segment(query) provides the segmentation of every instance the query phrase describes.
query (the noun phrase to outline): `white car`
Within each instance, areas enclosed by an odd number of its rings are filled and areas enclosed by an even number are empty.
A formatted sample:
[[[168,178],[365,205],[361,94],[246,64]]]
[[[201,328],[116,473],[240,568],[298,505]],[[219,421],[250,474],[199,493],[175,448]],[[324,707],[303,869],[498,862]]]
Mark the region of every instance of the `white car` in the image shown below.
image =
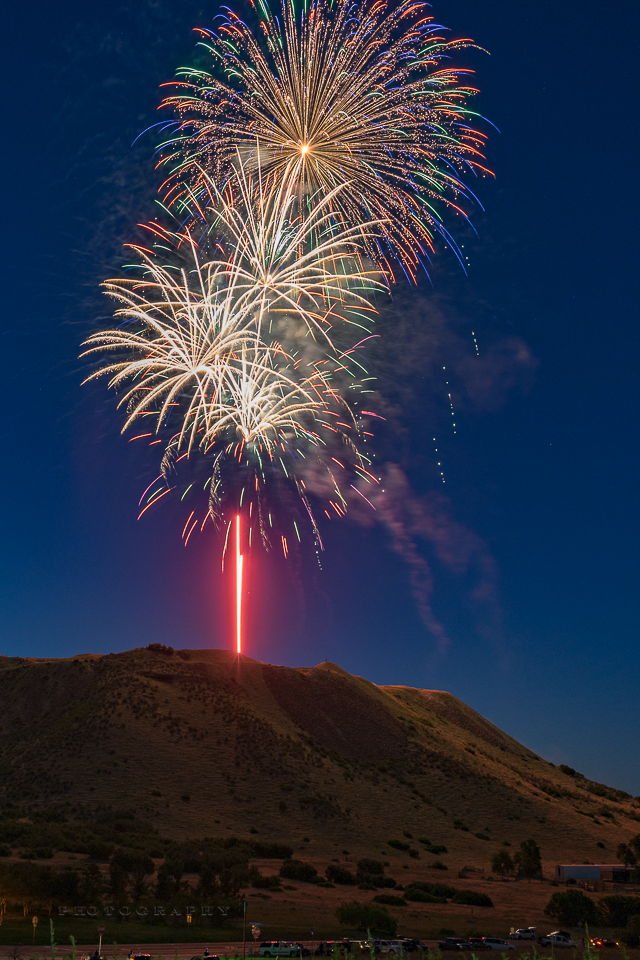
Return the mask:
[[[373,942],[375,950],[381,953],[392,954],[399,954],[403,952],[402,945],[396,940],[374,940]]]
[[[302,950],[299,944],[292,943],[285,941],[268,941],[261,943],[258,954],[262,957],[300,957],[302,954]]]
[[[558,947],[577,948],[578,944],[569,937],[566,933],[559,931],[555,931],[540,939],[540,943],[546,946]]]
[[[482,940],[485,945],[491,949],[504,951],[516,948],[513,945],[502,939],[491,937],[483,937]]]
[[[529,927],[527,928],[520,928],[513,930],[510,935],[510,939],[517,940],[535,940],[537,935],[537,927]]]

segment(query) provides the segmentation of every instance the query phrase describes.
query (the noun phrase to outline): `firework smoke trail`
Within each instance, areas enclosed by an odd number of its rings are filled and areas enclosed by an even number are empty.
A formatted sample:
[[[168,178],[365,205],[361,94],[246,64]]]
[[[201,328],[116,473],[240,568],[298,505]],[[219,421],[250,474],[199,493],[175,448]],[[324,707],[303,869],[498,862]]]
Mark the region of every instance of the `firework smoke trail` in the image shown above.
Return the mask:
[[[487,173],[482,152],[486,136],[473,127],[477,116],[467,104],[477,90],[465,81],[471,71],[444,65],[454,51],[473,45],[469,40],[445,41],[441,28],[426,13],[427,4],[405,0],[389,12],[382,0],[367,0],[356,8],[349,0],[316,0],[297,15],[292,0],[282,0],[281,16],[276,16],[264,0],[251,4],[260,28],[255,30],[230,10],[220,17],[217,30],[199,30],[203,46],[226,75],[226,83],[204,69],[182,68],[164,105],[179,114],[174,133],[159,149],[171,172],[165,185],[168,204],[178,203],[190,187],[197,193],[202,187],[201,170],[223,180],[233,171],[238,148],[246,159],[269,170],[276,181],[293,162],[299,180],[301,200],[345,183],[349,187],[332,200],[337,219],[350,224],[378,218],[384,221],[383,240],[371,238],[368,251],[381,263],[390,250],[410,275],[432,247],[437,233],[457,249],[441,219],[445,208],[466,216],[459,202],[476,199],[460,177]]]

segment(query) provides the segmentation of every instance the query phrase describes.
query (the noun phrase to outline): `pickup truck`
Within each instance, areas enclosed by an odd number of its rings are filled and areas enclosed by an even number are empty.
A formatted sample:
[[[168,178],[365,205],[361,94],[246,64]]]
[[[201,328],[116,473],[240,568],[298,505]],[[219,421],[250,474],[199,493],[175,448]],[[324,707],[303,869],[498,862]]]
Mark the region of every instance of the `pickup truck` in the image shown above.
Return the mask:
[[[300,944],[283,941],[268,941],[260,944],[259,951],[259,955],[263,957],[300,957],[308,953]]]
[[[578,944],[570,938],[569,934],[563,931],[555,931],[543,937],[539,938],[539,943],[545,946],[551,946],[555,948],[577,948]]]

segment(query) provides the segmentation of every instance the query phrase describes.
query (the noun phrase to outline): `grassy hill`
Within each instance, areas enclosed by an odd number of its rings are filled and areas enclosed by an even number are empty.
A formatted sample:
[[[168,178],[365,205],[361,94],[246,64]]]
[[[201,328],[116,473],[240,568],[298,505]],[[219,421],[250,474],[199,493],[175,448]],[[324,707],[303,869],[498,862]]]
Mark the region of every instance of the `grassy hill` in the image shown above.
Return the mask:
[[[417,879],[458,883],[461,870],[467,887],[487,873],[492,855],[505,843],[514,850],[523,839],[534,838],[541,848],[546,877],[558,862],[613,862],[617,845],[639,832],[640,804],[638,800],[541,759],[448,693],[395,686],[377,686],[327,661],[311,669],[276,667],[223,651],[137,649],[125,653],[69,659],[0,658],[0,842],[7,862],[29,857],[56,865],[92,852],[101,843],[143,848],[159,862],[170,839],[237,837],[247,841],[286,844],[323,874],[327,864],[384,856],[388,874],[405,883]],[[305,889],[294,895],[251,894],[268,900],[274,917],[300,908],[301,900],[325,899],[327,917],[349,890]],[[280,864],[264,859],[257,861],[264,873],[276,872]],[[506,887],[498,892],[497,903],[515,902]]]
[[[372,851],[406,859],[408,854],[388,847],[386,842],[407,832],[447,846],[452,863],[482,864],[496,845],[534,836],[550,862],[612,859],[617,844],[639,830],[640,802],[628,795],[566,772],[532,753],[450,694],[404,687],[377,686],[326,661],[312,669],[281,668],[219,650],[165,652],[137,649],[126,653],[61,659],[0,658],[0,802],[18,804],[30,813],[55,809],[82,820],[105,808],[126,808],[170,837],[239,835],[265,837],[298,845],[305,836],[315,854],[347,845],[364,855]]]

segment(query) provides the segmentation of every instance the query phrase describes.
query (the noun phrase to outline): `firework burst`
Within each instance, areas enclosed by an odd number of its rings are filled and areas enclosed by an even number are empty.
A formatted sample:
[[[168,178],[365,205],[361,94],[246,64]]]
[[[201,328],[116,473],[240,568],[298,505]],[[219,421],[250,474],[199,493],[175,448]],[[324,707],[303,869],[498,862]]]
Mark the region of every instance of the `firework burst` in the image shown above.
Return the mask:
[[[228,530],[230,512],[248,508],[249,542],[255,526],[266,546],[278,506],[295,495],[319,542],[320,537],[305,486],[304,473],[320,468],[328,479],[329,503],[339,515],[347,508],[336,475],[338,466],[346,479],[370,463],[358,449],[359,421],[343,394],[357,384],[359,344],[337,345],[333,333],[367,325],[365,292],[385,284],[360,267],[357,239],[366,235],[365,227],[345,228],[325,243],[321,238],[330,196],[320,201],[307,218],[294,215],[294,177],[266,189],[258,173],[249,175],[241,163],[234,183],[222,194],[207,180],[208,203],[189,210],[190,225],[174,233],[152,223],[155,250],[134,246],[139,258],[135,277],[106,281],[104,290],[118,302],[119,327],[91,335],[84,356],[113,355],[86,379],[106,376],[127,411],[123,431],[140,421],[154,425],[152,431],[139,436],[165,439],[160,484],[145,492],[142,513],[174,487],[207,493],[206,515]],[[295,355],[283,346],[273,329],[282,326],[296,346]],[[301,516],[291,507],[289,521],[299,539]],[[184,532],[187,542],[199,517]],[[322,242],[309,245],[310,231]]]
[[[446,207],[465,216],[460,202],[473,197],[460,175],[484,173],[483,135],[474,128],[475,116],[467,102],[477,91],[465,81],[469,71],[447,65],[451,53],[471,44],[468,40],[446,41],[439,26],[426,14],[426,4],[405,0],[390,11],[382,0],[370,0],[356,7],[350,0],[316,0],[297,15],[292,0],[283,0],[281,16],[276,16],[263,0],[252,4],[256,30],[230,11],[220,18],[217,30],[199,30],[215,64],[212,72],[185,67],[163,104],[175,110],[180,118],[172,137],[160,147],[164,163],[173,168],[165,189],[170,205],[203,189],[202,170],[224,180],[233,172],[238,149],[246,162],[267,168],[276,183],[292,165],[297,175],[302,206],[305,198],[331,193],[338,184],[347,187],[332,197],[333,222],[354,223],[375,219],[383,222],[382,237],[369,238],[368,251],[381,263],[389,249],[413,276],[416,264],[431,250],[437,233],[454,246],[441,217]],[[214,73],[220,68],[226,75],[226,83]]]

